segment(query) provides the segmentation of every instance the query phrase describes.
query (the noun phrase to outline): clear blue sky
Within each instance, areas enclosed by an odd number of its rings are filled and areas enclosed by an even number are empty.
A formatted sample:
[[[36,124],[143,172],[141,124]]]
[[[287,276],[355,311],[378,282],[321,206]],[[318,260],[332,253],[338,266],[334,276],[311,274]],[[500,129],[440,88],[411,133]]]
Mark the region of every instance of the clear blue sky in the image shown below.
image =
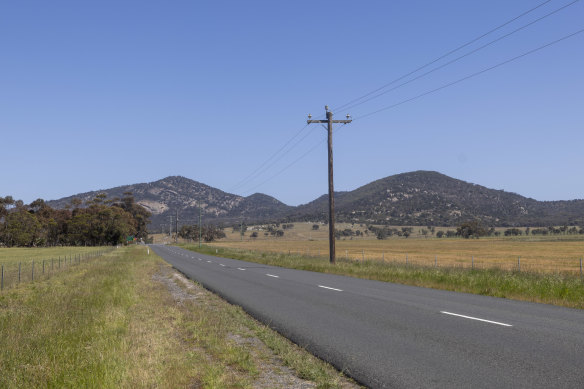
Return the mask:
[[[405,74],[544,2],[537,0],[286,1],[106,1],[93,2],[57,1],[8,1],[0,3],[0,196],[11,195],[28,203],[37,198],[54,199],[82,192],[133,183],[154,181],[170,175],[182,175],[235,194],[266,193],[292,205],[308,202],[327,191],[326,143],[281,172],[326,137],[325,129],[315,124],[307,128],[291,143],[308,136],[254,179],[236,186],[304,127],[307,113],[322,117],[325,103],[335,108]],[[459,179],[541,200],[584,198],[584,33],[501,67],[403,105],[355,121],[334,134],[335,189],[351,190],[376,179],[413,170],[435,170]],[[356,118],[415,96],[497,64],[584,28],[584,0],[427,76],[348,111]],[[571,2],[555,0],[432,66],[447,62]],[[334,111],[339,120],[348,112]]]

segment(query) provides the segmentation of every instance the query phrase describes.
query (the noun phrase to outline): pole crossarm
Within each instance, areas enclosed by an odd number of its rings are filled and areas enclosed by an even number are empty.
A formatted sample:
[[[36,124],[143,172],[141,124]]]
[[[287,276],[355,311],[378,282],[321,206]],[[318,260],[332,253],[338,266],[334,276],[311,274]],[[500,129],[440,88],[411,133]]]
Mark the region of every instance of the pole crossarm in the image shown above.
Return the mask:
[[[318,123],[329,123],[329,121],[327,120],[307,120],[307,124]],[[352,122],[352,118],[351,120],[332,120],[331,123],[337,123],[348,124]]]

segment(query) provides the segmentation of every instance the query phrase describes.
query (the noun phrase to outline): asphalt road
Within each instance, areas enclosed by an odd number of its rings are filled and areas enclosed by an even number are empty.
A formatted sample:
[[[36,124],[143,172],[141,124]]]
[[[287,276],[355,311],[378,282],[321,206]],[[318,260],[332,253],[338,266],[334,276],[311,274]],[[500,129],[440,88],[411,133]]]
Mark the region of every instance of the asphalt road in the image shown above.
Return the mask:
[[[236,260],[203,255],[175,247],[153,245],[154,251],[181,272],[232,303],[239,305],[250,314],[366,386],[376,388],[584,388],[584,311],[531,303],[401,285],[269,266]]]

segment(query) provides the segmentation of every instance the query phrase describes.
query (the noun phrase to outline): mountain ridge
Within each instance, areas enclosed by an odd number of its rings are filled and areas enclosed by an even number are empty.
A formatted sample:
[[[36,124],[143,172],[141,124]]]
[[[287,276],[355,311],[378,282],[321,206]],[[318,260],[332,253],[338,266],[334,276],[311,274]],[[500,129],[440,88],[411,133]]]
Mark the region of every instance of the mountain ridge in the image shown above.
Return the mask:
[[[480,219],[488,226],[537,226],[577,224],[584,225],[584,200],[538,201],[515,193],[492,189],[453,178],[438,172],[421,170],[412,172],[402,173],[379,179],[350,191],[335,192],[335,215],[338,222],[356,222],[373,224],[454,226],[469,220]],[[136,201],[152,213],[151,228],[157,230],[167,226],[172,218],[174,224],[177,210],[180,224],[198,223],[199,205],[205,223],[225,224],[243,221],[248,223],[284,221],[328,221],[328,194],[323,195],[308,203],[297,206],[289,206],[269,195],[256,193],[246,197],[235,195],[182,176],[170,176],[150,183],[126,185],[104,190],[87,192],[47,202],[53,207],[63,208],[75,197],[87,202],[100,193],[106,193],[108,198],[121,197],[124,192],[132,191]]]

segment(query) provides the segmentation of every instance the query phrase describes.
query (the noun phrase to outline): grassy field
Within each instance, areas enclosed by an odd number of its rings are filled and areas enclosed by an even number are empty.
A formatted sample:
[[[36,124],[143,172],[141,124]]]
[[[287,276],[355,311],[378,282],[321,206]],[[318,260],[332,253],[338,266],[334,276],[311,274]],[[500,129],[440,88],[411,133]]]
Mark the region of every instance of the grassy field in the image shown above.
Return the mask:
[[[132,388],[139,387],[193,387],[216,388],[287,387],[289,382],[304,383],[299,377],[315,382],[319,388],[355,386],[333,369],[246,315],[240,308],[230,305],[174,271],[171,267],[143,246],[133,246],[111,251],[105,255],[84,261],[46,280],[24,284],[0,293],[0,388],[44,387]],[[44,249],[37,249],[42,253],[28,252],[36,258],[45,257]],[[286,375],[283,371],[290,368],[296,373]]]
[[[198,250],[198,245],[180,244],[185,248],[200,252],[259,263],[296,269],[343,275],[367,279],[462,292],[551,304],[580,309],[584,309],[584,283],[579,277],[568,274],[509,271],[495,268],[483,269],[471,268],[425,266],[402,262],[385,262],[378,260],[355,261],[339,258],[336,265],[331,266],[326,258],[309,257],[299,254],[278,254],[206,245]]]
[[[69,257],[79,255],[93,253],[104,248],[94,247],[53,247],[38,249],[40,248],[0,248],[0,264],[8,264],[22,262],[30,262],[33,260],[37,261],[45,259],[45,260]]]
[[[0,288],[3,290],[17,286],[22,283],[44,280],[49,278],[60,272],[68,270],[73,266],[77,265],[81,262],[100,256],[116,249],[112,247],[95,247],[91,248],[83,247],[61,247],[57,248],[0,248],[0,263],[1,271]]]
[[[584,255],[584,237],[579,235],[500,237],[485,237],[478,239],[446,238],[424,237],[420,232],[423,227],[413,227],[414,231],[410,238],[394,237],[384,240],[379,240],[371,233],[362,237],[336,240],[337,257],[356,261],[369,260],[402,263],[414,264],[430,266],[435,265],[453,267],[498,268],[508,270],[523,270],[535,272],[568,272],[579,275],[580,269],[580,260]],[[279,238],[264,235],[265,231],[259,229],[257,238],[250,238],[251,230],[241,239],[238,231],[234,232],[231,228],[225,229],[227,237],[211,244],[215,246],[265,252],[299,254],[324,258],[328,257],[328,227],[321,224],[318,230],[312,230],[313,223],[294,223],[294,228],[285,230],[284,236]],[[365,230],[365,226],[341,223],[335,228],[342,229]],[[162,235],[157,235],[156,240],[170,239]],[[451,229],[439,227],[435,231]]]

